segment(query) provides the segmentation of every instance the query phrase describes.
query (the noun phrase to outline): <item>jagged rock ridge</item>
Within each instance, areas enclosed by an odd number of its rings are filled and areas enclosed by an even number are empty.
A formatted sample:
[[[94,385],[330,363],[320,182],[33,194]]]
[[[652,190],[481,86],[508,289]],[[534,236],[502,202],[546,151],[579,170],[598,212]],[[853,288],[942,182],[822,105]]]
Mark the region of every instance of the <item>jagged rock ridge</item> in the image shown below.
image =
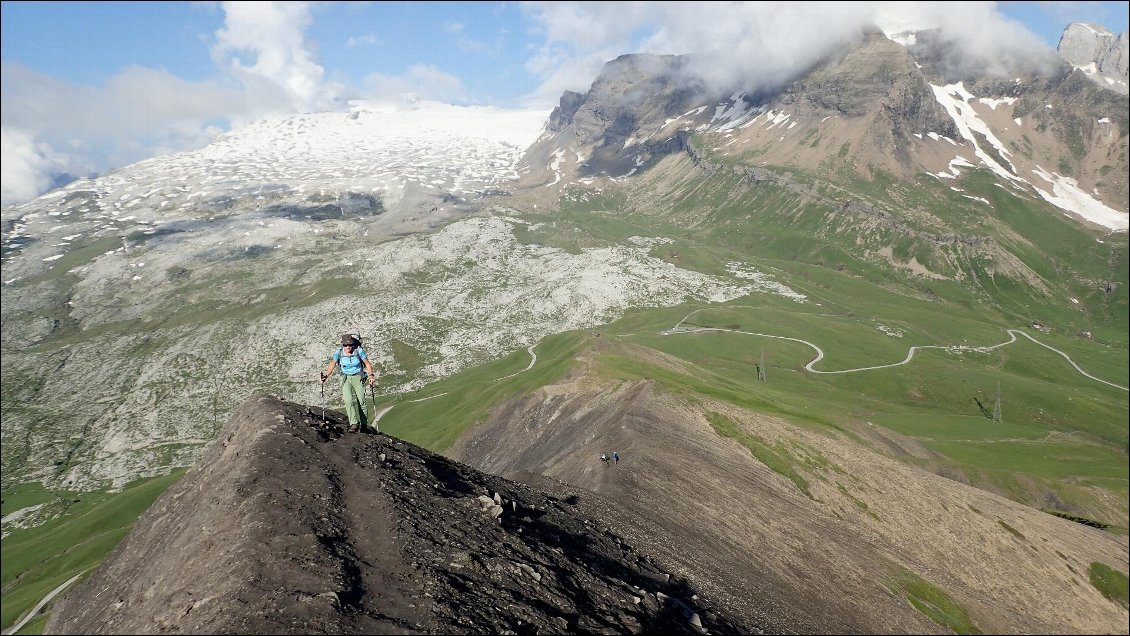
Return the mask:
[[[578,495],[563,487],[556,494],[492,477],[389,436],[342,435],[342,415],[330,412],[328,425],[313,410],[262,394],[248,398],[198,464],[143,515],[131,533],[91,577],[60,602],[47,627],[48,633],[531,633],[590,632],[747,633],[757,628],[728,617],[698,597],[686,582],[672,577],[616,535],[576,511]]]
[[[1058,44],[1057,49],[1060,55],[1073,66],[1082,70],[1093,80],[1100,85],[1125,95],[1130,91],[1130,35],[1126,32],[1116,35],[1099,25],[1083,23],[1071,23],[1064,31]]]

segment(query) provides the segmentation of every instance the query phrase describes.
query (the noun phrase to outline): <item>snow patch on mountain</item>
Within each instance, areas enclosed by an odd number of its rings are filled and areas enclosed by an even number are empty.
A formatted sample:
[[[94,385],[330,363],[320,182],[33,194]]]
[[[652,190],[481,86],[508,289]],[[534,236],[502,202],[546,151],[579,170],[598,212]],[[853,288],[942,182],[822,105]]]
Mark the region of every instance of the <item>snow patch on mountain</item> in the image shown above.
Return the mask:
[[[1051,185],[1051,192],[1047,191],[1033,185],[1033,187],[1040,196],[1053,205],[1082,217],[1087,220],[1115,231],[1127,231],[1130,226],[1130,215],[1107,206],[1079,188],[1075,179],[1047,171],[1037,165],[1033,172]]]
[[[931,173],[938,178],[955,179],[962,173],[957,169],[960,167],[976,167],[975,165],[963,157],[958,155],[948,163],[949,172],[945,172]]]
[[[977,100],[994,110],[1002,104],[1011,105],[1017,101],[1017,98],[1013,97],[1006,97],[998,99],[981,97]]]
[[[755,107],[745,101],[744,94],[739,93],[731,96],[729,101],[718,104],[710,122],[720,133],[740,127],[764,111],[763,107]]]
[[[553,154],[553,160],[550,167],[555,176],[554,181],[546,185],[547,188],[554,185],[561,181],[562,177],[561,164],[565,154],[565,149],[558,149]]]
[[[1044,170],[1038,166],[1031,171],[1051,185],[1050,190],[1041,188],[1018,176],[1016,168],[1009,159],[1011,153],[979,116],[973,106],[973,101],[980,101],[994,109],[1002,103],[1011,104],[1011,98],[993,99],[975,97],[965,89],[962,82],[943,86],[931,85],[936,98],[953,119],[963,139],[973,146],[976,157],[994,173],[1012,183],[1030,186],[1044,199],[1057,207],[1115,231],[1125,231],[1127,227],[1127,214],[1111,208],[1079,188],[1076,180]],[[949,165],[952,175],[943,172],[933,174],[939,178],[953,178],[959,175],[956,158]],[[996,153],[995,157],[989,154],[981,145],[986,141]],[[1009,167],[1002,166],[1001,160]]]
[[[1007,159],[1012,154],[995,135],[991,129],[978,115],[970,102],[977,99],[963,87],[963,82],[943,86],[930,85],[936,98],[954,121],[962,137],[973,145],[976,155],[982,163],[999,176],[1014,181],[1024,181],[1015,175],[1016,169]],[[1007,169],[982,148],[974,133],[979,133],[996,151],[999,157],[1009,164]]]

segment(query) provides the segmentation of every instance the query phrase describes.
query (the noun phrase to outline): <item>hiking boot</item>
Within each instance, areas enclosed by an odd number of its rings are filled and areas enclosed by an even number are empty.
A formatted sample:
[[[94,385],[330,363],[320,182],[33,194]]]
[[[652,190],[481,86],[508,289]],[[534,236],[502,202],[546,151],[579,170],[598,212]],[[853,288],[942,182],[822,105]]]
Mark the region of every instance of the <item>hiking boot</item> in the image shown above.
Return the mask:
[[[359,426],[357,425],[351,425],[347,428],[348,432],[359,432]]]

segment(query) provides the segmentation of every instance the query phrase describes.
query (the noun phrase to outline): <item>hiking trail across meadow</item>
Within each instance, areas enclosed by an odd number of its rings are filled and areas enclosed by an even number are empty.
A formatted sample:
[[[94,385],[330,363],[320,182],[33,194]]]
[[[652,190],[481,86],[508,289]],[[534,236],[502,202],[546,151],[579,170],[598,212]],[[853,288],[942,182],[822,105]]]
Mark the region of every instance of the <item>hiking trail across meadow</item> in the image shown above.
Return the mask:
[[[660,332],[661,335],[674,335],[683,333],[726,332],[792,341],[806,345],[816,351],[816,357],[804,366],[804,370],[817,374],[844,374],[895,367],[907,364],[911,361],[918,350],[927,349],[940,349],[951,352],[971,351],[981,353],[986,353],[1016,342],[1018,334],[1043,347],[1061,356],[1082,375],[1090,379],[1124,391],[1130,390],[1126,387],[1115,384],[1089,374],[1065,353],[1039,341],[1025,332],[1013,329],[1005,329],[1011,339],[998,344],[986,346],[948,345],[923,345],[910,347],[904,360],[890,364],[831,371],[819,370],[812,368],[825,357],[824,351],[814,343],[798,338],[724,328],[704,327],[687,328],[682,325],[692,316],[703,309],[698,309],[687,315],[672,328]]]
[[[537,356],[533,349],[538,345],[536,343],[526,348],[532,358],[527,367],[515,373],[495,379],[495,382],[516,376],[533,368],[537,360]],[[395,403],[386,407],[374,416],[372,424],[377,425],[382,417],[392,409],[396,405]],[[406,402],[421,402],[436,398],[446,394],[446,392],[431,396],[414,400],[409,400]]]
[[[682,326],[689,318],[704,309],[698,309],[684,316],[675,326],[660,332],[663,336],[694,333],[717,332],[725,332],[791,341],[808,346],[816,352],[816,356],[803,367],[806,371],[816,374],[831,375],[852,373],[891,368],[908,364],[919,350],[938,349],[953,353],[965,351],[984,353],[1018,342],[1017,335],[1023,336],[1032,342],[1053,352],[1064,358],[1078,373],[1091,380],[1125,391],[1130,391],[1127,387],[1110,382],[1089,374],[1067,354],[1036,339],[1024,331],[1013,329],[1006,329],[1009,340],[994,345],[980,346],[958,345],[918,345],[910,347],[906,356],[902,361],[889,364],[839,370],[818,370],[813,367],[825,358],[825,353],[819,346],[806,340],[792,337],[725,328],[707,327],[696,327],[690,328]],[[526,349],[532,358],[526,368],[518,372],[493,380],[498,381],[514,377],[532,369],[536,362],[535,344]],[[386,413],[393,408],[394,404],[385,408],[375,416],[373,424],[377,424]],[[428,400],[446,394],[442,393],[437,395],[410,401],[417,402]]]

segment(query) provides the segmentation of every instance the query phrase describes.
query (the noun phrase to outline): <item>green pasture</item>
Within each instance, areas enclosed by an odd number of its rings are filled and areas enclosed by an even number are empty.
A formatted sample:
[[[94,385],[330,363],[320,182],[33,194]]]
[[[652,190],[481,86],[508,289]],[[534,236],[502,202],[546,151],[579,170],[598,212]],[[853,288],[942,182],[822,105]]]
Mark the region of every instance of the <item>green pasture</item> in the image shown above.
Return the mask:
[[[922,349],[906,365],[840,374],[813,374],[802,368],[816,353],[808,345],[767,337],[784,334],[811,341],[826,352],[816,370],[849,369],[902,362],[911,344],[958,343],[974,346],[1006,343],[1006,334],[993,325],[978,324],[972,316],[954,315],[943,321],[935,319],[928,329],[911,328],[915,320],[886,320],[884,324],[905,330],[902,338],[893,338],[876,329],[870,316],[849,315],[817,316],[803,307],[795,313],[772,307],[712,306],[692,314],[683,327],[706,326],[767,334],[763,336],[726,332],[660,334],[697,308],[680,307],[641,312],[625,318],[605,329],[626,346],[601,358],[601,369],[612,380],[652,379],[666,390],[690,397],[707,396],[760,412],[775,414],[804,427],[847,429],[847,422],[870,422],[918,439],[973,477],[1030,504],[1016,480],[1022,476],[1055,490],[1065,501],[1087,511],[1095,501],[1081,486],[1099,488],[1127,498],[1127,392],[1084,378],[1060,356],[1025,339],[987,352]],[[1119,366],[1109,347],[1085,339],[1070,340],[1072,359],[1096,376]],[[658,350],[682,362],[681,370],[640,363],[631,346]],[[998,382],[1001,388],[1001,422],[992,419]],[[756,367],[764,355],[767,382],[757,381]],[[1045,335],[1029,330],[1040,341]]]
[[[574,357],[589,335],[584,331],[559,334],[546,338],[536,345],[537,363],[529,371],[521,372],[531,362],[528,351],[521,349],[495,361],[462,372],[431,384],[413,393],[394,396],[379,396],[375,407],[377,412],[392,406],[379,422],[381,431],[438,452],[447,448],[467,429],[485,420],[493,406],[505,400],[515,398],[556,381],[567,373],[574,363]]]
[[[49,592],[75,575],[88,572],[98,565],[126,535],[137,519],[163,491],[183,475],[184,468],[167,475],[135,482],[120,492],[97,491],[80,493],[47,490],[38,484],[15,485],[3,491],[3,514],[7,515],[14,511],[36,504],[51,506],[62,514],[37,527],[15,530],[0,541],[0,583],[3,600],[0,621],[5,627],[11,626]]]
[[[1130,604],[1130,586],[1127,575],[1101,562],[1093,562],[1089,569],[1089,579],[1093,586],[1097,589],[1107,598],[1125,608]]]

